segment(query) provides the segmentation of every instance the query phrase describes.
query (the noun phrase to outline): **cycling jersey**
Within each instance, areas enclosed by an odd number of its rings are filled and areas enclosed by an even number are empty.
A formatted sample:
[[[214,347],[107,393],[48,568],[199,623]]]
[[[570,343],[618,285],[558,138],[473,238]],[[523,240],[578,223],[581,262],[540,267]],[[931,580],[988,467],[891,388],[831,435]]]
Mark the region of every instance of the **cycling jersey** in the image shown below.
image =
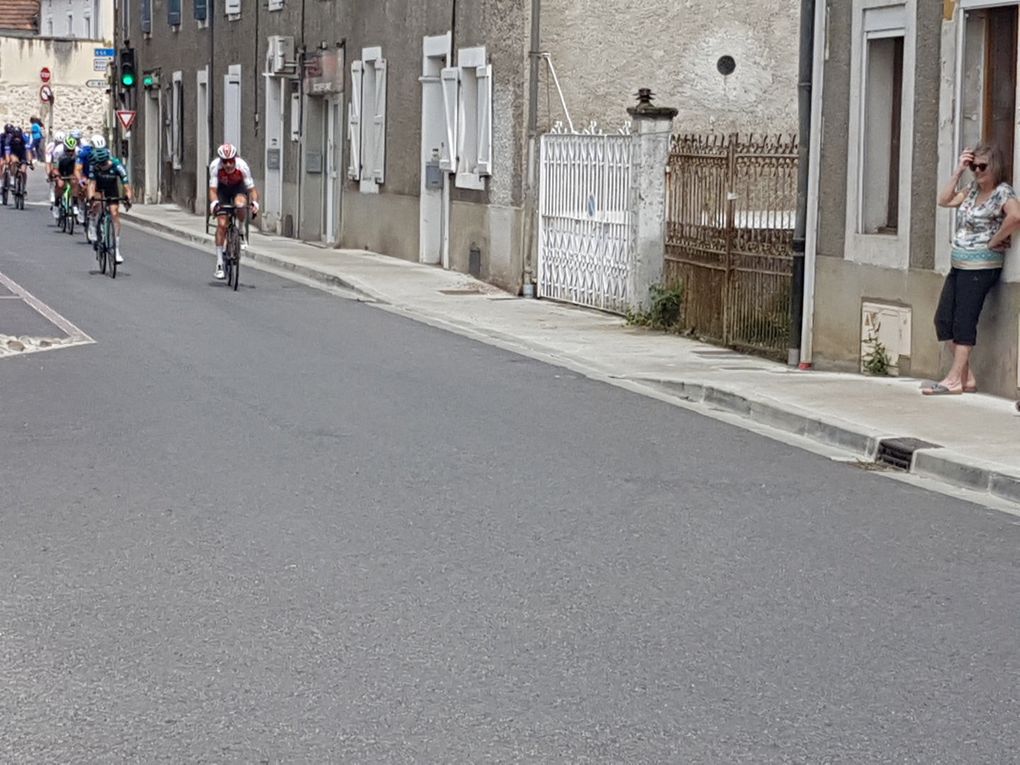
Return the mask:
[[[78,151],[77,164],[81,165],[82,169],[82,176],[87,179],[91,177],[91,161],[93,150],[92,146],[83,146]]]
[[[52,164],[55,164],[59,175],[63,177],[68,177],[73,175],[76,161],[76,151],[68,150],[65,146],[61,145],[58,149],[54,150],[52,158]]]
[[[26,154],[27,148],[25,138],[23,134],[17,132],[9,135],[4,146],[4,157],[14,156],[22,161],[26,161]]]
[[[211,163],[209,172],[210,182],[210,189],[229,188],[240,188],[242,193],[254,188],[255,184],[248,163],[239,157],[235,161],[235,165],[232,171],[227,171],[223,166],[223,162],[219,157]]]
[[[110,161],[103,166],[98,165],[95,161],[91,161],[91,177],[94,181],[98,190],[107,198],[120,196],[118,182],[128,185],[128,174],[126,169],[119,159],[111,157]]]

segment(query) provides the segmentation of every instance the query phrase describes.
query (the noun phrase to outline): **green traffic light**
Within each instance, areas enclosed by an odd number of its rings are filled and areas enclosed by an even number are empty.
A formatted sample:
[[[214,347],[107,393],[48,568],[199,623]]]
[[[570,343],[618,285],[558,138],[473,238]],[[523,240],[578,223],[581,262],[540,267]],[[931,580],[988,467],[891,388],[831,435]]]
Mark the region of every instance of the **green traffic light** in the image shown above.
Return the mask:
[[[152,87],[154,83],[154,79],[151,75],[147,75],[143,77],[143,87],[148,88]]]
[[[133,87],[135,83],[135,78],[134,74],[130,73],[123,73],[121,79],[122,85],[126,87]]]

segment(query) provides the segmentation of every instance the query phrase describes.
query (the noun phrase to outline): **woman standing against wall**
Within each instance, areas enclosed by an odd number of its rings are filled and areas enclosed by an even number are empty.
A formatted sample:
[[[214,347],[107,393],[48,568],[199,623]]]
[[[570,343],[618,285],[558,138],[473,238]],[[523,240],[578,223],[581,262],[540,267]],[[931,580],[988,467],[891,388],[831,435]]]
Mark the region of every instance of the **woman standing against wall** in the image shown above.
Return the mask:
[[[971,355],[976,339],[978,321],[986,295],[1001,275],[1004,255],[1010,244],[1010,235],[1020,224],[1020,204],[1013,189],[1005,180],[1005,165],[1001,151],[995,145],[983,144],[973,149],[965,149],[955,172],[938,197],[939,206],[958,209],[956,231],[953,242],[951,269],[945,281],[935,316],[935,324],[938,341],[947,343],[953,359],[951,369],[940,382],[921,387],[924,395],[949,395],[977,391],[977,384],[970,366]],[[966,170],[973,172],[974,180],[960,189],[960,179]]]

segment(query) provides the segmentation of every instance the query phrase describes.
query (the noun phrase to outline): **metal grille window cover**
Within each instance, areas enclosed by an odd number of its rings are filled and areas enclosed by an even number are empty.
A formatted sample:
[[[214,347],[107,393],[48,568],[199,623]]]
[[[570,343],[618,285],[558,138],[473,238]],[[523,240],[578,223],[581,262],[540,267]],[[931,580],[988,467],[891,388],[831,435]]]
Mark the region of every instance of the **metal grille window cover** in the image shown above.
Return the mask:
[[[788,345],[792,265],[792,250],[797,194],[798,143],[796,136],[674,135],[668,167],[665,282],[682,284],[684,296],[683,324],[688,331],[727,345],[758,351],[782,357]]]
[[[542,137],[539,212],[538,296],[622,314],[627,311],[633,240],[631,204],[632,156],[633,138],[628,135],[549,134]]]

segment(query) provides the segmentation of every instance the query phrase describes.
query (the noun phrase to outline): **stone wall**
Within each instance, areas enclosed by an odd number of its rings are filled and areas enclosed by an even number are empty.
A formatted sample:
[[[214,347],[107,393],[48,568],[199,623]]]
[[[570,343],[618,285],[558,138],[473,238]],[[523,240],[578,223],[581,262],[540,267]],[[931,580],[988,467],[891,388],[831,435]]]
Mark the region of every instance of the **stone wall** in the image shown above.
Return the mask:
[[[93,70],[93,49],[103,44],[95,41],[78,41],[54,39],[10,37],[0,37],[0,121],[27,124],[31,115],[42,117],[54,130],[65,130],[75,127],[96,132],[104,130],[108,122],[109,98],[104,88],[86,88],[86,81],[92,79],[105,79],[105,74]],[[43,67],[50,68],[52,75],[51,84],[55,98],[51,121],[46,106],[39,100],[39,91],[42,84],[39,74]]]

